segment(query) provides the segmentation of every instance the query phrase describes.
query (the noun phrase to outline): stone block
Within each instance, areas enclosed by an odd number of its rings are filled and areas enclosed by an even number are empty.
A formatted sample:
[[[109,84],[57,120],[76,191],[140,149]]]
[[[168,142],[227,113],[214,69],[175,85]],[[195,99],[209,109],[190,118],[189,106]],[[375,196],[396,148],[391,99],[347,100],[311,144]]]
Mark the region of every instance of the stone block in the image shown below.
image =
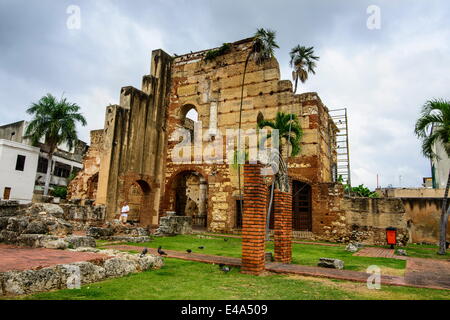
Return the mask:
[[[318,266],[321,267],[328,268],[332,268],[341,270],[344,269],[344,263],[342,260],[330,258],[320,258],[319,261]]]
[[[106,276],[109,277],[115,277],[124,276],[137,271],[138,266],[136,262],[128,260],[125,258],[120,258],[116,257],[111,259],[106,260],[104,264],[104,268],[106,272]]]
[[[51,268],[45,268],[38,270],[12,271],[3,273],[3,277],[4,293],[8,295],[18,295],[29,294],[44,291],[48,291],[60,288],[60,276],[55,266]]]
[[[69,247],[75,248],[84,247],[91,247],[95,248],[96,247],[96,243],[94,238],[89,236],[70,236],[65,239],[69,244]]]

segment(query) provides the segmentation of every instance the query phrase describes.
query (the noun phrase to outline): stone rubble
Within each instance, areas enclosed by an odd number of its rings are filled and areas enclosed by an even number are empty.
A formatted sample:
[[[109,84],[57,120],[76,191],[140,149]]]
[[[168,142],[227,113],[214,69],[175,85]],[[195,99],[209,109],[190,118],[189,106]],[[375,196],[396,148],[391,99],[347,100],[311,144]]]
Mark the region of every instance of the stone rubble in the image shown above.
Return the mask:
[[[330,258],[320,258],[319,261],[318,266],[320,267],[337,269],[341,270],[344,269],[344,263],[342,260]]]
[[[110,257],[102,261],[90,262],[79,262],[68,264],[63,264],[37,270],[12,271],[0,273],[0,295],[19,295],[30,294],[58,289],[70,288],[69,285],[74,284],[73,280],[79,280],[80,285],[101,281],[110,278],[120,277],[134,273],[161,268],[164,264],[163,260],[160,256],[148,255],[141,257],[136,254],[125,253],[115,250],[104,250],[103,253]],[[77,249],[68,249],[73,251],[88,252],[99,252],[98,249],[80,247]],[[76,278],[78,273],[80,278]]]

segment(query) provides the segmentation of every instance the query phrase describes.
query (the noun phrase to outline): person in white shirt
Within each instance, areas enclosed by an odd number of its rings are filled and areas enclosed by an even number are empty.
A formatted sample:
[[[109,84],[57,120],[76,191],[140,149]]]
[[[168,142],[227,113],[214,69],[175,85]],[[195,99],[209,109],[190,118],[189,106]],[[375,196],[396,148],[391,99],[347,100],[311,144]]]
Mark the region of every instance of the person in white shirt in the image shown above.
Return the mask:
[[[128,214],[130,210],[127,202],[125,202],[124,201],[123,206],[121,209],[121,214],[119,219],[122,224],[126,224],[127,222]]]

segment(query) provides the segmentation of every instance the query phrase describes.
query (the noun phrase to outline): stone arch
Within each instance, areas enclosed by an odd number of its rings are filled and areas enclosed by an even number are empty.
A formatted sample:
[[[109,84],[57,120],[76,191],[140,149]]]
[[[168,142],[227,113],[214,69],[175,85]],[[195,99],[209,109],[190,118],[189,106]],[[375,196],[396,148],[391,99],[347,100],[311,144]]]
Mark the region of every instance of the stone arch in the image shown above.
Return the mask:
[[[193,227],[202,228],[206,228],[209,222],[208,193],[207,175],[201,170],[196,170],[193,168],[184,168],[175,172],[168,181],[166,188],[166,199],[165,207],[166,211],[172,211],[181,216],[191,216],[193,219]]]
[[[141,179],[132,180],[126,187],[125,192],[125,201],[127,201],[129,205],[130,209],[128,220],[137,223],[144,225],[150,225],[152,220],[153,211],[152,200],[151,202],[152,189],[147,181]]]

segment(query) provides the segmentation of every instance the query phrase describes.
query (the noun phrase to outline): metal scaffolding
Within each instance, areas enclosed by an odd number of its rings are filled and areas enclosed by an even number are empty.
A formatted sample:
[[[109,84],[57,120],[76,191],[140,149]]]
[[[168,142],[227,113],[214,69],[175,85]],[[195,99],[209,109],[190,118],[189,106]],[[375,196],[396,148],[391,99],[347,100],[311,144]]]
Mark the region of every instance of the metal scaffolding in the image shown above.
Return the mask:
[[[342,108],[340,109],[330,110],[329,113],[331,117],[335,123],[339,131],[336,135],[336,142],[337,164],[337,177],[341,176],[343,180],[344,184],[351,186],[351,179],[349,147],[348,129],[348,125],[347,108]]]

